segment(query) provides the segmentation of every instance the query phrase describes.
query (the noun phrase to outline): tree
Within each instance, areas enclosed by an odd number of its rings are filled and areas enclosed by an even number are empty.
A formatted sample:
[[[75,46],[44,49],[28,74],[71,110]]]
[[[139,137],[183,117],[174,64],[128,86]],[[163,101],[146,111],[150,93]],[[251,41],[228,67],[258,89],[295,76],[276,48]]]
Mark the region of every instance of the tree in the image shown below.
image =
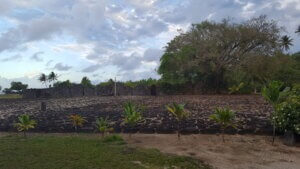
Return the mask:
[[[11,85],[10,90],[15,90],[19,92],[19,93],[27,89],[28,87],[28,85],[26,84],[21,83],[23,82],[11,82]]]
[[[65,80],[67,81],[61,81],[63,82],[59,81],[53,84],[53,87],[67,87],[68,88],[72,86],[72,82],[71,84],[70,80]]]
[[[262,93],[263,97],[270,103],[271,103],[272,107],[273,107],[274,111],[271,116],[273,127],[273,135],[272,144],[274,144],[275,138],[276,127],[275,114],[277,110],[281,92],[281,88],[282,88],[283,84],[282,82],[274,81],[273,81],[268,84],[268,85],[263,88]]]
[[[75,132],[77,133],[78,131],[78,127],[82,127],[83,125],[86,121],[82,116],[76,114],[74,115],[70,115],[70,117],[69,117],[72,122],[73,127],[75,128]]]
[[[142,121],[142,115],[138,107],[134,104],[130,102],[127,102],[126,104],[125,102],[123,116],[124,116],[123,123],[124,124],[131,128],[138,124],[138,123]],[[129,132],[129,138],[131,138],[131,132]]]
[[[192,84],[192,87],[199,83],[204,85],[207,88],[211,88],[218,92],[219,92],[226,87],[226,81],[224,78],[225,73],[239,65],[246,58],[250,58],[254,56],[273,56],[276,52],[281,50],[280,37],[281,28],[277,24],[276,22],[267,20],[266,16],[260,16],[239,24],[233,23],[229,20],[223,20],[222,22],[218,23],[210,21],[205,21],[199,24],[193,24],[190,30],[175,37],[166,47],[165,54],[161,57],[158,72],[162,77],[163,81],[173,84]]]
[[[109,117],[104,118],[102,117],[96,120],[96,124],[95,126],[97,130],[101,133],[102,137],[103,138],[107,132],[109,132],[113,130],[113,128],[109,127],[108,118]]]
[[[184,120],[189,116],[189,112],[185,110],[184,106],[186,105],[182,104],[172,103],[174,104],[168,105],[166,106],[167,110],[176,118],[177,122],[177,131],[178,141],[180,138],[180,123]]]
[[[299,25],[295,33],[298,33],[300,36],[300,25]]]
[[[222,138],[223,142],[225,142],[224,133],[226,128],[230,127],[235,127],[234,122],[235,117],[235,113],[231,110],[227,108],[216,108],[215,113],[216,114],[211,115],[210,118],[211,119],[217,122],[221,127]]]
[[[43,72],[42,75],[41,73],[38,79],[41,83],[43,83],[47,88],[47,81],[48,79],[47,74],[46,76]]]
[[[85,76],[85,77],[82,78],[81,83],[84,87],[92,87],[93,86],[89,78]]]
[[[293,44],[292,45],[293,39],[292,40],[289,36],[285,35],[283,36],[282,37],[280,41],[282,46],[282,48],[283,50],[288,51]]]
[[[48,76],[47,80],[50,82],[54,82],[58,79],[58,75],[53,72],[51,72]]]
[[[2,90],[2,86],[0,86],[0,92]]]
[[[30,115],[24,114],[18,117],[19,122],[15,124],[16,127],[19,132],[23,132],[24,136],[25,138],[26,136],[26,132],[30,129],[35,128],[36,122],[35,120],[31,120],[29,116]]]

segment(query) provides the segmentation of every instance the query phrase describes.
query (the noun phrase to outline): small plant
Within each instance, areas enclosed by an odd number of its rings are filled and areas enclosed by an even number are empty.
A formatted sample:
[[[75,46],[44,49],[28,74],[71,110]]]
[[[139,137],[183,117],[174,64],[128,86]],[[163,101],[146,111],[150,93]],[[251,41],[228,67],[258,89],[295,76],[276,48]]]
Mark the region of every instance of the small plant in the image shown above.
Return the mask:
[[[82,116],[76,114],[74,115],[70,115],[70,119],[72,122],[73,128],[74,126],[76,133],[78,131],[78,127],[82,127],[83,125],[86,121]]]
[[[26,136],[26,132],[30,129],[35,128],[36,122],[35,120],[30,119],[29,115],[25,114],[22,115],[18,117],[19,122],[15,124],[16,127],[19,132],[23,132],[24,136],[25,138]]]
[[[262,89],[262,95],[272,106],[274,110],[274,111],[271,115],[271,121],[273,125],[273,136],[272,143],[273,145],[275,140],[276,126],[275,114],[276,112],[278,107],[278,103],[279,103],[281,93],[280,90],[282,88],[283,84],[282,82],[274,81],[272,81],[266,86]]]
[[[235,113],[231,110],[227,108],[216,108],[215,112],[214,114],[210,116],[210,120],[211,119],[217,122],[221,127],[222,138],[223,142],[225,142],[224,133],[226,128],[231,126],[235,128],[234,121],[235,117]]]
[[[244,87],[244,83],[242,81],[240,84],[236,86],[237,85],[233,85],[233,86],[229,88],[229,94],[234,94],[239,93],[242,88]]]
[[[105,118],[101,117],[100,118],[96,120],[96,124],[95,126],[97,130],[101,133],[102,137],[103,138],[107,132],[109,132],[113,131],[113,128],[109,127],[108,118],[108,117]]]
[[[169,112],[175,117],[178,123],[177,124],[177,131],[178,141],[180,138],[180,123],[189,116],[189,112],[185,110],[184,106],[186,105],[182,104],[172,103],[171,105],[167,105],[166,107]]]
[[[108,136],[102,139],[102,142],[107,143],[114,143],[121,144],[125,144],[125,143],[122,137],[118,135],[110,135],[112,136]]]
[[[127,125],[131,128],[135,126],[138,123],[142,121],[142,115],[138,107],[132,103],[131,102],[127,102],[124,106],[124,114],[123,112],[124,118],[123,123]],[[131,139],[131,134],[129,131],[129,136]]]

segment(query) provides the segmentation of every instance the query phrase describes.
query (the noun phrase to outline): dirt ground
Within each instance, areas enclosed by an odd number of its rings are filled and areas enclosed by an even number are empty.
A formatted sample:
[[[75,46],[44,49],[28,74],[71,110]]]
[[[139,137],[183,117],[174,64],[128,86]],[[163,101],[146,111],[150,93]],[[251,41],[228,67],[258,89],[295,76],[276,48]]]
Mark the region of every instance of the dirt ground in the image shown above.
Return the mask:
[[[145,148],[156,148],[163,152],[180,155],[191,156],[199,159],[218,169],[300,169],[300,148],[298,144],[296,147],[290,147],[283,145],[278,137],[273,147],[272,145],[270,136],[246,135],[225,135],[226,143],[222,142],[221,136],[200,134],[194,135],[186,135],[182,136],[179,142],[176,134],[134,134],[130,140],[125,134],[124,137],[130,145]]]

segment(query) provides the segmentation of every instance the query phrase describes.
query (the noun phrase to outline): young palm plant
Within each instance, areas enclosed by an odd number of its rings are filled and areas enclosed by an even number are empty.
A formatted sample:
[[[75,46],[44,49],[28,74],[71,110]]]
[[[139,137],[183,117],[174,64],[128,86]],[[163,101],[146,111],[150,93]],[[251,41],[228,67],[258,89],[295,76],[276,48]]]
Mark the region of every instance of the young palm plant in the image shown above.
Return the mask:
[[[272,81],[266,86],[262,89],[262,94],[265,99],[271,104],[274,110],[274,111],[271,116],[271,120],[273,125],[273,135],[272,144],[274,144],[275,138],[276,128],[276,124],[275,113],[277,110],[278,105],[280,98],[281,93],[280,90],[282,88],[283,84],[282,82],[274,81]]]
[[[96,122],[95,126],[97,130],[101,133],[102,138],[104,137],[107,132],[109,132],[113,131],[113,128],[109,127],[108,117],[105,118],[101,117],[100,118],[96,120]]]
[[[36,122],[35,120],[30,119],[29,115],[25,114],[22,115],[18,117],[19,122],[15,124],[16,127],[19,132],[23,132],[24,136],[25,138],[26,136],[26,132],[30,129],[35,128]]]
[[[180,138],[180,123],[184,120],[189,116],[189,112],[185,110],[184,106],[186,105],[182,104],[172,103],[171,105],[167,105],[166,107],[169,112],[170,113],[176,118],[177,122],[177,131],[178,141]]]
[[[221,129],[222,138],[223,142],[225,142],[224,133],[226,128],[230,127],[230,126],[235,128],[234,121],[235,117],[235,113],[231,110],[227,108],[216,108],[215,113],[210,116],[210,120],[211,119],[217,122],[221,127],[220,129]]]
[[[138,124],[138,123],[142,121],[142,115],[138,107],[132,103],[131,102],[127,102],[126,104],[125,102],[124,109],[124,113],[123,111],[124,118],[123,123],[129,127],[131,128]],[[129,138],[131,138],[131,134],[129,131]]]
[[[78,127],[82,127],[83,125],[86,121],[82,116],[76,114],[74,115],[70,115],[70,117],[69,117],[72,122],[73,127],[75,128],[75,132],[77,133],[78,131]]]

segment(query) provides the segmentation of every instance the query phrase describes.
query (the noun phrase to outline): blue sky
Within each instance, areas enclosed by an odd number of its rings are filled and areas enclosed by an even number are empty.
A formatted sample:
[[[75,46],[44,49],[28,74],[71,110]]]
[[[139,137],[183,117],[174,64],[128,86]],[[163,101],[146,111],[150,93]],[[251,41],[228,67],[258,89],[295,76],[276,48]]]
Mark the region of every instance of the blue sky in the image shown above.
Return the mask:
[[[257,16],[265,14],[271,19],[277,20],[280,26],[284,26],[287,34],[293,38],[294,45],[289,52],[300,51],[300,37],[295,34],[296,27],[300,24],[300,0],[176,0],[48,0],[0,0],[0,86],[9,87],[9,82],[18,80],[28,83],[30,87],[44,87],[36,80],[39,74],[53,71],[59,74],[59,81],[68,79],[78,83],[83,76],[87,76],[95,83],[107,80],[116,76],[118,80],[136,80],[144,78],[159,78],[156,72],[159,63],[159,59],[163,52],[163,46],[178,34],[178,29],[187,30],[191,23],[198,23],[205,20],[212,20],[219,21],[224,18],[232,18],[238,22]]]

